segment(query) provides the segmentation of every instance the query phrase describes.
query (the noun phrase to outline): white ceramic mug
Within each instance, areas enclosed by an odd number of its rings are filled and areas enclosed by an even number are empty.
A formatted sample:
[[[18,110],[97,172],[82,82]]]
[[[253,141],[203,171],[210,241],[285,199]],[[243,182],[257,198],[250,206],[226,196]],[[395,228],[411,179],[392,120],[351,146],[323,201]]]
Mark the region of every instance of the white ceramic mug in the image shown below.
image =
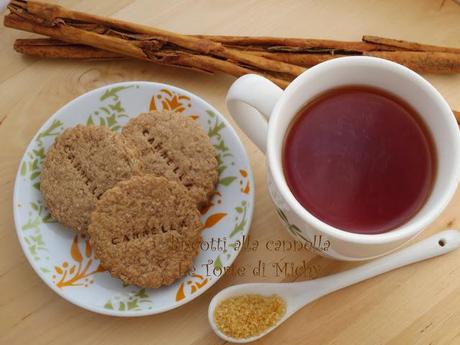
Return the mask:
[[[232,116],[243,130],[262,151],[266,152],[269,192],[281,218],[286,227],[295,238],[305,242],[323,255],[343,260],[361,260],[373,258],[393,251],[418,234],[439,216],[451,199],[458,185],[460,174],[460,145],[459,128],[450,107],[441,95],[430,83],[408,68],[386,60],[370,57],[345,57],[327,61],[307,70],[295,79],[284,91],[265,78],[255,75],[245,75],[234,82],[227,94],[227,106]],[[420,114],[433,136],[437,159],[437,171],[431,194],[421,210],[406,223],[399,227],[388,232],[379,234],[360,234],[348,232],[331,226],[315,217],[297,201],[287,185],[283,172],[282,161],[282,149],[286,132],[295,115],[307,103],[318,95],[328,90],[345,85],[366,85],[382,89],[397,95],[409,104]]]

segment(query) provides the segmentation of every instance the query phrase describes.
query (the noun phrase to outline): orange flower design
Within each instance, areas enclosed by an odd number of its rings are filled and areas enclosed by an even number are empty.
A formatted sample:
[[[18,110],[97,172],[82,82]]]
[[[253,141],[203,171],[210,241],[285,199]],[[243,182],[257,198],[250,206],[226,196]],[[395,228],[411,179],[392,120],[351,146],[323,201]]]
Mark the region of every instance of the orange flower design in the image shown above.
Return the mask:
[[[187,297],[187,291],[189,295],[194,293],[207,284],[209,280],[203,276],[198,274],[192,274],[191,278],[195,278],[195,280],[191,279],[186,282],[187,283],[181,283],[176,293],[176,302],[177,302]]]
[[[228,213],[214,213],[207,218],[204,224],[204,229],[210,228],[212,227],[222,220],[227,214]]]
[[[52,277],[53,282],[57,287],[62,288],[70,286],[84,286],[86,287],[94,282],[89,277],[99,272],[103,272],[104,270],[101,265],[97,265],[94,269],[95,257],[92,248],[88,240],[84,240],[84,256],[80,249],[79,236],[75,234],[70,250],[70,254],[74,263],[69,265],[68,261],[64,261],[61,266],[55,266],[55,273]]]
[[[167,89],[161,89],[159,93],[152,96],[149,107],[150,111],[163,110],[173,110],[179,113],[184,112],[187,108],[191,108],[191,101],[190,97],[183,95],[177,94]],[[200,117],[197,115],[189,115],[189,117],[194,120],[198,119]]]
[[[245,194],[249,194],[250,190],[250,183],[248,178],[248,174],[246,170],[244,169],[239,170],[241,178],[240,181],[240,191]]]

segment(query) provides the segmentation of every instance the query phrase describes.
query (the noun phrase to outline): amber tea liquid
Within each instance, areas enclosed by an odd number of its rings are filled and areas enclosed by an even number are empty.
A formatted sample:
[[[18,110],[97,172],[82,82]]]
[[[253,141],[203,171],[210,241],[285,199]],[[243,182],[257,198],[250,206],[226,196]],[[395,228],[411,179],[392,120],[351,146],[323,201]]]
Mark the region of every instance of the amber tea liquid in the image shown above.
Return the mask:
[[[431,191],[435,174],[436,160],[432,138],[424,123],[415,110],[398,98],[382,90],[361,86],[349,86],[334,89],[324,93],[309,103],[298,113],[286,135],[283,150],[283,163],[284,173],[290,190],[305,209],[321,220],[337,228],[354,233],[375,234],[387,232],[403,224],[415,215],[424,204]]]

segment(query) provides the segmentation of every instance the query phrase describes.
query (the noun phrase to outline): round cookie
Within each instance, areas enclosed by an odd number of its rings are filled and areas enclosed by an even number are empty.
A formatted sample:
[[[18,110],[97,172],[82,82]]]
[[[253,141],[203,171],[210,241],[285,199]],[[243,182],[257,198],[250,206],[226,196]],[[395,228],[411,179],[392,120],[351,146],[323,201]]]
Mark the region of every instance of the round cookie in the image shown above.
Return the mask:
[[[120,183],[113,188],[107,191],[96,204],[96,208],[91,217],[91,221],[88,231],[90,235],[90,240],[103,267],[127,284],[133,284],[142,287],[155,288],[165,285],[169,285],[182,276],[192,267],[192,261],[198,253],[201,237],[202,226],[198,209],[184,186],[177,182],[153,175],[135,176]]]
[[[45,205],[53,217],[64,225],[82,233],[86,233],[89,223],[90,215],[94,208],[97,200],[104,192],[119,182],[142,172],[142,163],[138,157],[139,153],[121,136],[102,126],[78,126],[67,129],[55,139],[47,154],[43,167],[41,178],[41,189]]]
[[[206,206],[215,189],[218,179],[218,164],[214,147],[210,143],[208,137],[201,127],[192,120],[174,112],[157,112],[144,113],[130,120],[122,130],[122,135],[132,142],[140,152],[146,172],[165,177],[170,180],[181,182],[189,191],[199,208]]]

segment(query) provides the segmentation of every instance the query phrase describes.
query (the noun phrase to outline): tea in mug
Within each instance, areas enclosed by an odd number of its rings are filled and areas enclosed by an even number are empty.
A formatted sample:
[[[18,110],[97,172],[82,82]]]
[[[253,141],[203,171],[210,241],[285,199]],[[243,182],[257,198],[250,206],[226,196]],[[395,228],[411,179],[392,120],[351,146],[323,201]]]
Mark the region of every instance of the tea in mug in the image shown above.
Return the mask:
[[[418,113],[402,100],[395,96],[382,90],[363,86],[348,86],[327,91],[303,107],[295,117],[286,136],[283,149],[283,166],[285,178],[292,193],[302,206],[317,218],[330,225],[349,232],[368,234],[384,233],[396,228],[410,220],[423,206],[432,190],[436,169],[436,157],[433,141],[429,132]]]

